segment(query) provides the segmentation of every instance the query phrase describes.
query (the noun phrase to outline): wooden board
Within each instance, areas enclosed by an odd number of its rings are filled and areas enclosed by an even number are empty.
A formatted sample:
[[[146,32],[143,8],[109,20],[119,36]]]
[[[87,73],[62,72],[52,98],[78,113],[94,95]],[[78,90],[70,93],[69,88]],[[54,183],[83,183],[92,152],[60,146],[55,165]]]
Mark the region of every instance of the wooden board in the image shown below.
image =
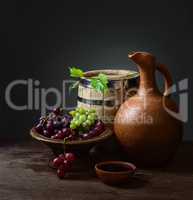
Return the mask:
[[[47,166],[51,154],[47,147],[39,143],[24,143],[26,144],[4,145],[0,147],[0,200],[52,200],[56,200],[60,199],[65,200],[128,200],[163,200],[167,199],[174,200],[188,200],[193,199],[193,144],[183,144],[173,162],[167,167],[160,169],[152,170],[148,169],[140,169],[137,177],[132,179],[128,184],[121,187],[113,187],[105,185],[98,180],[94,175],[93,168],[89,167],[89,162],[87,157],[78,160],[71,173],[70,172],[65,180],[59,180],[53,170]],[[109,158],[116,154],[117,153],[112,153]],[[103,156],[105,155],[103,151]]]

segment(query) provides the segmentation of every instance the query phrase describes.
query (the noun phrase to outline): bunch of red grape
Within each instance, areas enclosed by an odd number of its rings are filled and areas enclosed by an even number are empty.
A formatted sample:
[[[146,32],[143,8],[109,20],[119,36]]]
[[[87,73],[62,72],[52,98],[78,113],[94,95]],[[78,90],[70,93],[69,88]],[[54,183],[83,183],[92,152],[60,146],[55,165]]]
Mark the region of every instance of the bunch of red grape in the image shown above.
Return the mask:
[[[44,136],[50,138],[54,139],[71,140],[80,140],[89,139],[95,137],[99,135],[105,130],[105,126],[103,122],[102,121],[97,119],[96,111],[94,110],[87,110],[82,108],[78,108],[75,110],[70,112],[70,114],[65,114],[63,109],[59,108],[55,108],[49,115],[45,117],[41,117],[38,123],[34,128],[35,131]]]
[[[57,169],[57,176],[61,179],[63,179],[64,178],[66,174],[71,168],[72,167],[72,163],[74,162],[76,158],[74,154],[72,153],[64,153],[66,154],[61,154],[57,157],[54,159],[53,159],[52,163],[53,167]]]
[[[51,139],[56,139],[73,138],[74,133],[72,129],[69,128],[72,117],[69,115],[64,113],[63,109],[59,108],[55,108],[49,115],[45,117],[41,117],[38,124],[33,128],[39,133],[46,137],[53,138]]]

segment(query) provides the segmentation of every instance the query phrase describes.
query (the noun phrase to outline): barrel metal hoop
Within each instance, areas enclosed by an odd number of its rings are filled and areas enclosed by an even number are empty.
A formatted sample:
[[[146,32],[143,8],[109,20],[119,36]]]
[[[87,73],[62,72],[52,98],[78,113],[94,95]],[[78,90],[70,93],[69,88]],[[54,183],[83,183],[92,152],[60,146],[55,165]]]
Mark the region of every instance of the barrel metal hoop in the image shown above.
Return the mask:
[[[115,105],[115,100],[105,100],[107,101],[103,100],[105,101],[101,100],[87,99],[86,99],[78,96],[77,99],[78,101],[85,104],[94,105],[104,105],[108,107],[116,106]]]
[[[91,85],[91,81],[87,79],[82,79],[84,78],[80,79],[80,82],[83,86],[88,87]],[[114,88],[114,86],[117,82],[117,80],[109,80],[108,83],[108,87],[110,88]]]

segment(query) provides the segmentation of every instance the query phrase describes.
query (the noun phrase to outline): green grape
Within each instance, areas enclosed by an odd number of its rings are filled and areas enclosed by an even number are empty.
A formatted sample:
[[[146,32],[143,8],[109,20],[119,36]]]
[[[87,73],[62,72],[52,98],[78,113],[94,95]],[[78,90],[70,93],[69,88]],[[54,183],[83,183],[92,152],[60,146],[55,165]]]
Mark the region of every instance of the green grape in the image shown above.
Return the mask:
[[[85,132],[89,130],[91,125],[94,124],[96,119],[97,119],[96,111],[97,110],[93,109],[88,110],[81,107],[79,107],[69,113],[71,114],[73,118],[70,125],[70,128],[74,129],[78,129],[78,131],[83,132]]]
[[[86,113],[85,112],[85,109],[81,107],[79,109],[79,113],[82,114]]]
[[[78,118],[79,118],[80,114],[77,112],[76,111],[75,117]]]
[[[73,121],[79,120],[79,116],[75,116],[73,119]]]
[[[70,113],[69,111],[70,115],[72,115],[74,117],[76,113],[76,111],[70,111]]]
[[[84,122],[89,126],[92,125],[92,121],[88,119]]]
[[[87,118],[85,114],[84,116],[83,114],[79,116],[79,120],[80,120],[82,124],[86,119]]]
[[[82,125],[85,129],[87,127],[87,123],[85,122],[83,122]]]
[[[74,118],[71,122],[71,124],[75,124],[76,119],[75,121]]]
[[[89,120],[93,120],[95,118],[91,115],[88,115],[87,118]]]
[[[76,111],[80,113],[80,112],[84,112],[84,108],[80,107],[78,107],[77,106]]]
[[[88,115],[89,113],[89,111],[86,111],[85,114]]]
[[[71,123],[70,126],[70,128],[75,129],[76,129],[76,127],[75,123]]]
[[[80,126],[81,122],[78,120],[77,120],[74,122],[77,127]]]

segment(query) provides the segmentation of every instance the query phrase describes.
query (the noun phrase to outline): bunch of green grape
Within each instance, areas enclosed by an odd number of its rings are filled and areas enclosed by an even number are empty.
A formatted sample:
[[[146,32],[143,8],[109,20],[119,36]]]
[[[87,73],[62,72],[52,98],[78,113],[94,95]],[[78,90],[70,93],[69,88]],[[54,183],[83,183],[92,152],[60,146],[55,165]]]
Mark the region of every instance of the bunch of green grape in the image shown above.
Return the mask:
[[[70,128],[85,131],[89,130],[90,127],[94,124],[97,119],[96,110],[93,109],[87,110],[81,107],[79,107],[69,113],[71,114],[73,118],[70,124]]]

